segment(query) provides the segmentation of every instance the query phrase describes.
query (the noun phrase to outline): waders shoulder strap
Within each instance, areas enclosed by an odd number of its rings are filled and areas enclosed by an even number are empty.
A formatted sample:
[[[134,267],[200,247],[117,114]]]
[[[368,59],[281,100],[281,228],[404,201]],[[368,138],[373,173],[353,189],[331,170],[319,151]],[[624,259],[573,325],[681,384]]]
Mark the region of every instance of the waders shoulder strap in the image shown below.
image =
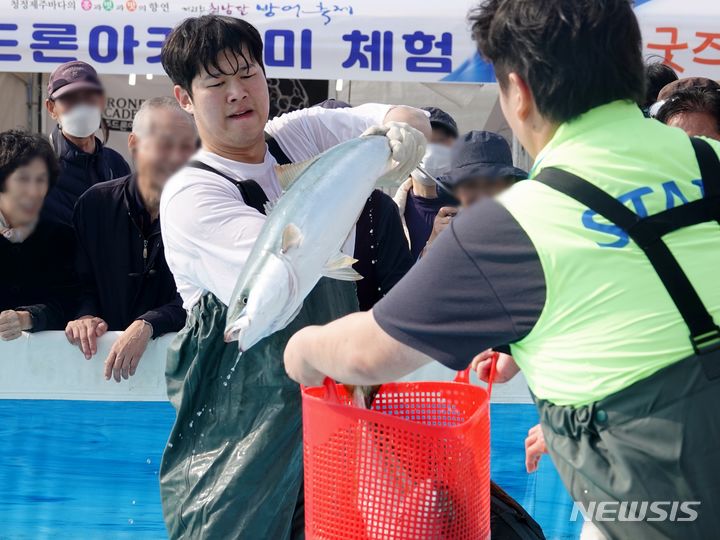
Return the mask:
[[[290,159],[282,149],[276,139],[271,135],[266,132],[265,135],[265,141],[268,146],[268,150],[275,159],[278,165],[284,165],[292,163]]]
[[[213,173],[226,179],[232,183],[238,188],[245,203],[255,209],[262,214],[265,214],[265,205],[269,199],[259,184],[253,180],[238,180],[229,176],[202,162],[197,160],[193,160],[187,164],[187,166],[207,171]]]
[[[696,354],[700,355],[720,350],[720,330],[676,259],[663,240],[663,236],[675,230],[705,222],[720,220],[720,162],[711,146],[701,139],[691,139],[701,171],[704,194],[702,198],[645,218],[640,217],[613,197],[589,182],[573,174],[560,169],[548,168],[541,171],[537,180],[583,204],[621,229],[643,250],[672,299],[690,331],[690,339]]]

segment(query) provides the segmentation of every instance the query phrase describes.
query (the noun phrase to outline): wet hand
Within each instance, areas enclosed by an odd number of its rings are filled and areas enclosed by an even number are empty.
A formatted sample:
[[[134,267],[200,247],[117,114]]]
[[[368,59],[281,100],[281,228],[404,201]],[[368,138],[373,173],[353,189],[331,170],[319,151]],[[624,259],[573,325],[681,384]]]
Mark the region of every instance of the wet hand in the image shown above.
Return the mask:
[[[140,320],[133,322],[118,338],[113,345],[109,354],[105,362],[105,379],[109,381],[112,376],[118,384],[123,379],[127,379],[135,374],[139,362],[152,336],[152,328],[147,324]]]
[[[0,313],[0,339],[7,341],[13,340],[19,338],[24,330],[28,330],[32,328],[32,321],[29,313],[25,311],[6,310]]]
[[[527,472],[531,473],[537,470],[542,455],[548,453],[540,423],[531,428],[525,441],[526,467]]]
[[[107,323],[99,317],[86,316],[77,320],[69,322],[65,330],[66,337],[71,344],[79,347],[84,356],[88,361],[97,351],[97,338],[105,334],[108,329]]]
[[[520,370],[512,357],[503,353],[499,353],[497,362],[494,383],[503,383],[508,381],[514,377]],[[493,349],[488,349],[477,355],[472,361],[471,367],[482,381],[487,382],[489,378],[492,364],[492,357],[494,353]]]

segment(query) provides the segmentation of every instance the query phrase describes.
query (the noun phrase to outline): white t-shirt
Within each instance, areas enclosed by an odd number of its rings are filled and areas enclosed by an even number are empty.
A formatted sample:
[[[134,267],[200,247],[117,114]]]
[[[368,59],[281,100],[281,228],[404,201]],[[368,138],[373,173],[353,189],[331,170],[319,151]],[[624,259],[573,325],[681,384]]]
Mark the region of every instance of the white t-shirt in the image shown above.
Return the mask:
[[[160,218],[166,260],[173,274],[185,308],[190,309],[207,291],[211,292],[228,305],[238,277],[264,224],[265,216],[245,204],[236,186],[226,179],[207,171],[187,166],[174,175],[163,189],[160,206]],[[281,148],[293,162],[309,159],[342,142],[358,136],[371,126],[382,125],[391,105],[367,104],[355,108],[337,109],[310,108],[283,115],[268,122],[266,132],[273,136]],[[282,192],[275,170],[276,161],[267,151],[263,164],[247,164],[224,158],[201,149],[192,159],[201,161],[237,180],[253,179],[262,187],[270,200],[277,200]]]

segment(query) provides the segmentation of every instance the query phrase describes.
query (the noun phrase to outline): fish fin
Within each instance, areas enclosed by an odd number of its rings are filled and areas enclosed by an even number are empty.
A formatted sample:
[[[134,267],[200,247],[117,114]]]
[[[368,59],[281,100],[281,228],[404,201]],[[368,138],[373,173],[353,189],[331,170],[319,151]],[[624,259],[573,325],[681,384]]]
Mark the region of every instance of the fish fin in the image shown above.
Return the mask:
[[[282,240],[281,249],[284,254],[290,249],[294,247],[298,247],[301,242],[303,237],[301,232],[299,228],[293,223],[289,223],[284,229],[282,235]]]
[[[314,157],[301,162],[282,165],[276,165],[275,170],[278,181],[283,190],[286,191],[299,176],[313,163],[317,160],[319,156]]]
[[[364,278],[351,267],[333,268],[325,267],[322,273],[323,276],[342,281],[357,281]]]
[[[329,258],[325,265],[324,270],[334,270],[343,268],[350,267],[355,264],[358,260],[352,257],[341,252],[339,252]]]

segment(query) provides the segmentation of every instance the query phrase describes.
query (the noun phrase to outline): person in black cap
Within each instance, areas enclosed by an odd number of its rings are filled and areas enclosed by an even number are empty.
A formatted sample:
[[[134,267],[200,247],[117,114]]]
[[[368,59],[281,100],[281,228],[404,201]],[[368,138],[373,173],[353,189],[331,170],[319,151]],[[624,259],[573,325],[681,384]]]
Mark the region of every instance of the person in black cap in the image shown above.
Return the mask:
[[[451,171],[440,180],[451,189],[454,195],[460,202],[461,206],[466,207],[483,198],[495,196],[509,187],[518,180],[527,178],[527,172],[513,166],[512,155],[510,147],[506,140],[498,134],[486,131],[471,131],[457,141],[452,150],[451,159]]]
[[[450,190],[460,203],[460,207],[467,207],[482,199],[495,196],[507,189],[518,180],[527,178],[527,173],[513,165],[511,149],[506,140],[498,134],[486,131],[471,131],[459,139],[453,146],[451,153],[451,168],[448,174],[440,178],[441,182]],[[459,210],[455,207],[443,207],[439,211],[434,223],[432,232],[425,249],[426,251],[435,239],[447,226]]]
[[[131,174],[130,167],[120,154],[104,145],[95,135],[101,125],[101,114],[105,104],[105,91],[94,68],[83,61],[73,61],[58,66],[49,78],[46,107],[50,115],[58,124],[51,133],[50,139],[60,164],[60,174],[57,184],[47,197],[41,216],[48,221],[71,225],[74,206],[80,196],[89,188],[98,183]]]
[[[435,107],[424,107],[423,109],[431,115],[429,117],[432,130],[432,135],[430,143],[439,144],[449,146],[453,144],[457,139],[459,135],[457,124],[451,115],[439,108]]]

